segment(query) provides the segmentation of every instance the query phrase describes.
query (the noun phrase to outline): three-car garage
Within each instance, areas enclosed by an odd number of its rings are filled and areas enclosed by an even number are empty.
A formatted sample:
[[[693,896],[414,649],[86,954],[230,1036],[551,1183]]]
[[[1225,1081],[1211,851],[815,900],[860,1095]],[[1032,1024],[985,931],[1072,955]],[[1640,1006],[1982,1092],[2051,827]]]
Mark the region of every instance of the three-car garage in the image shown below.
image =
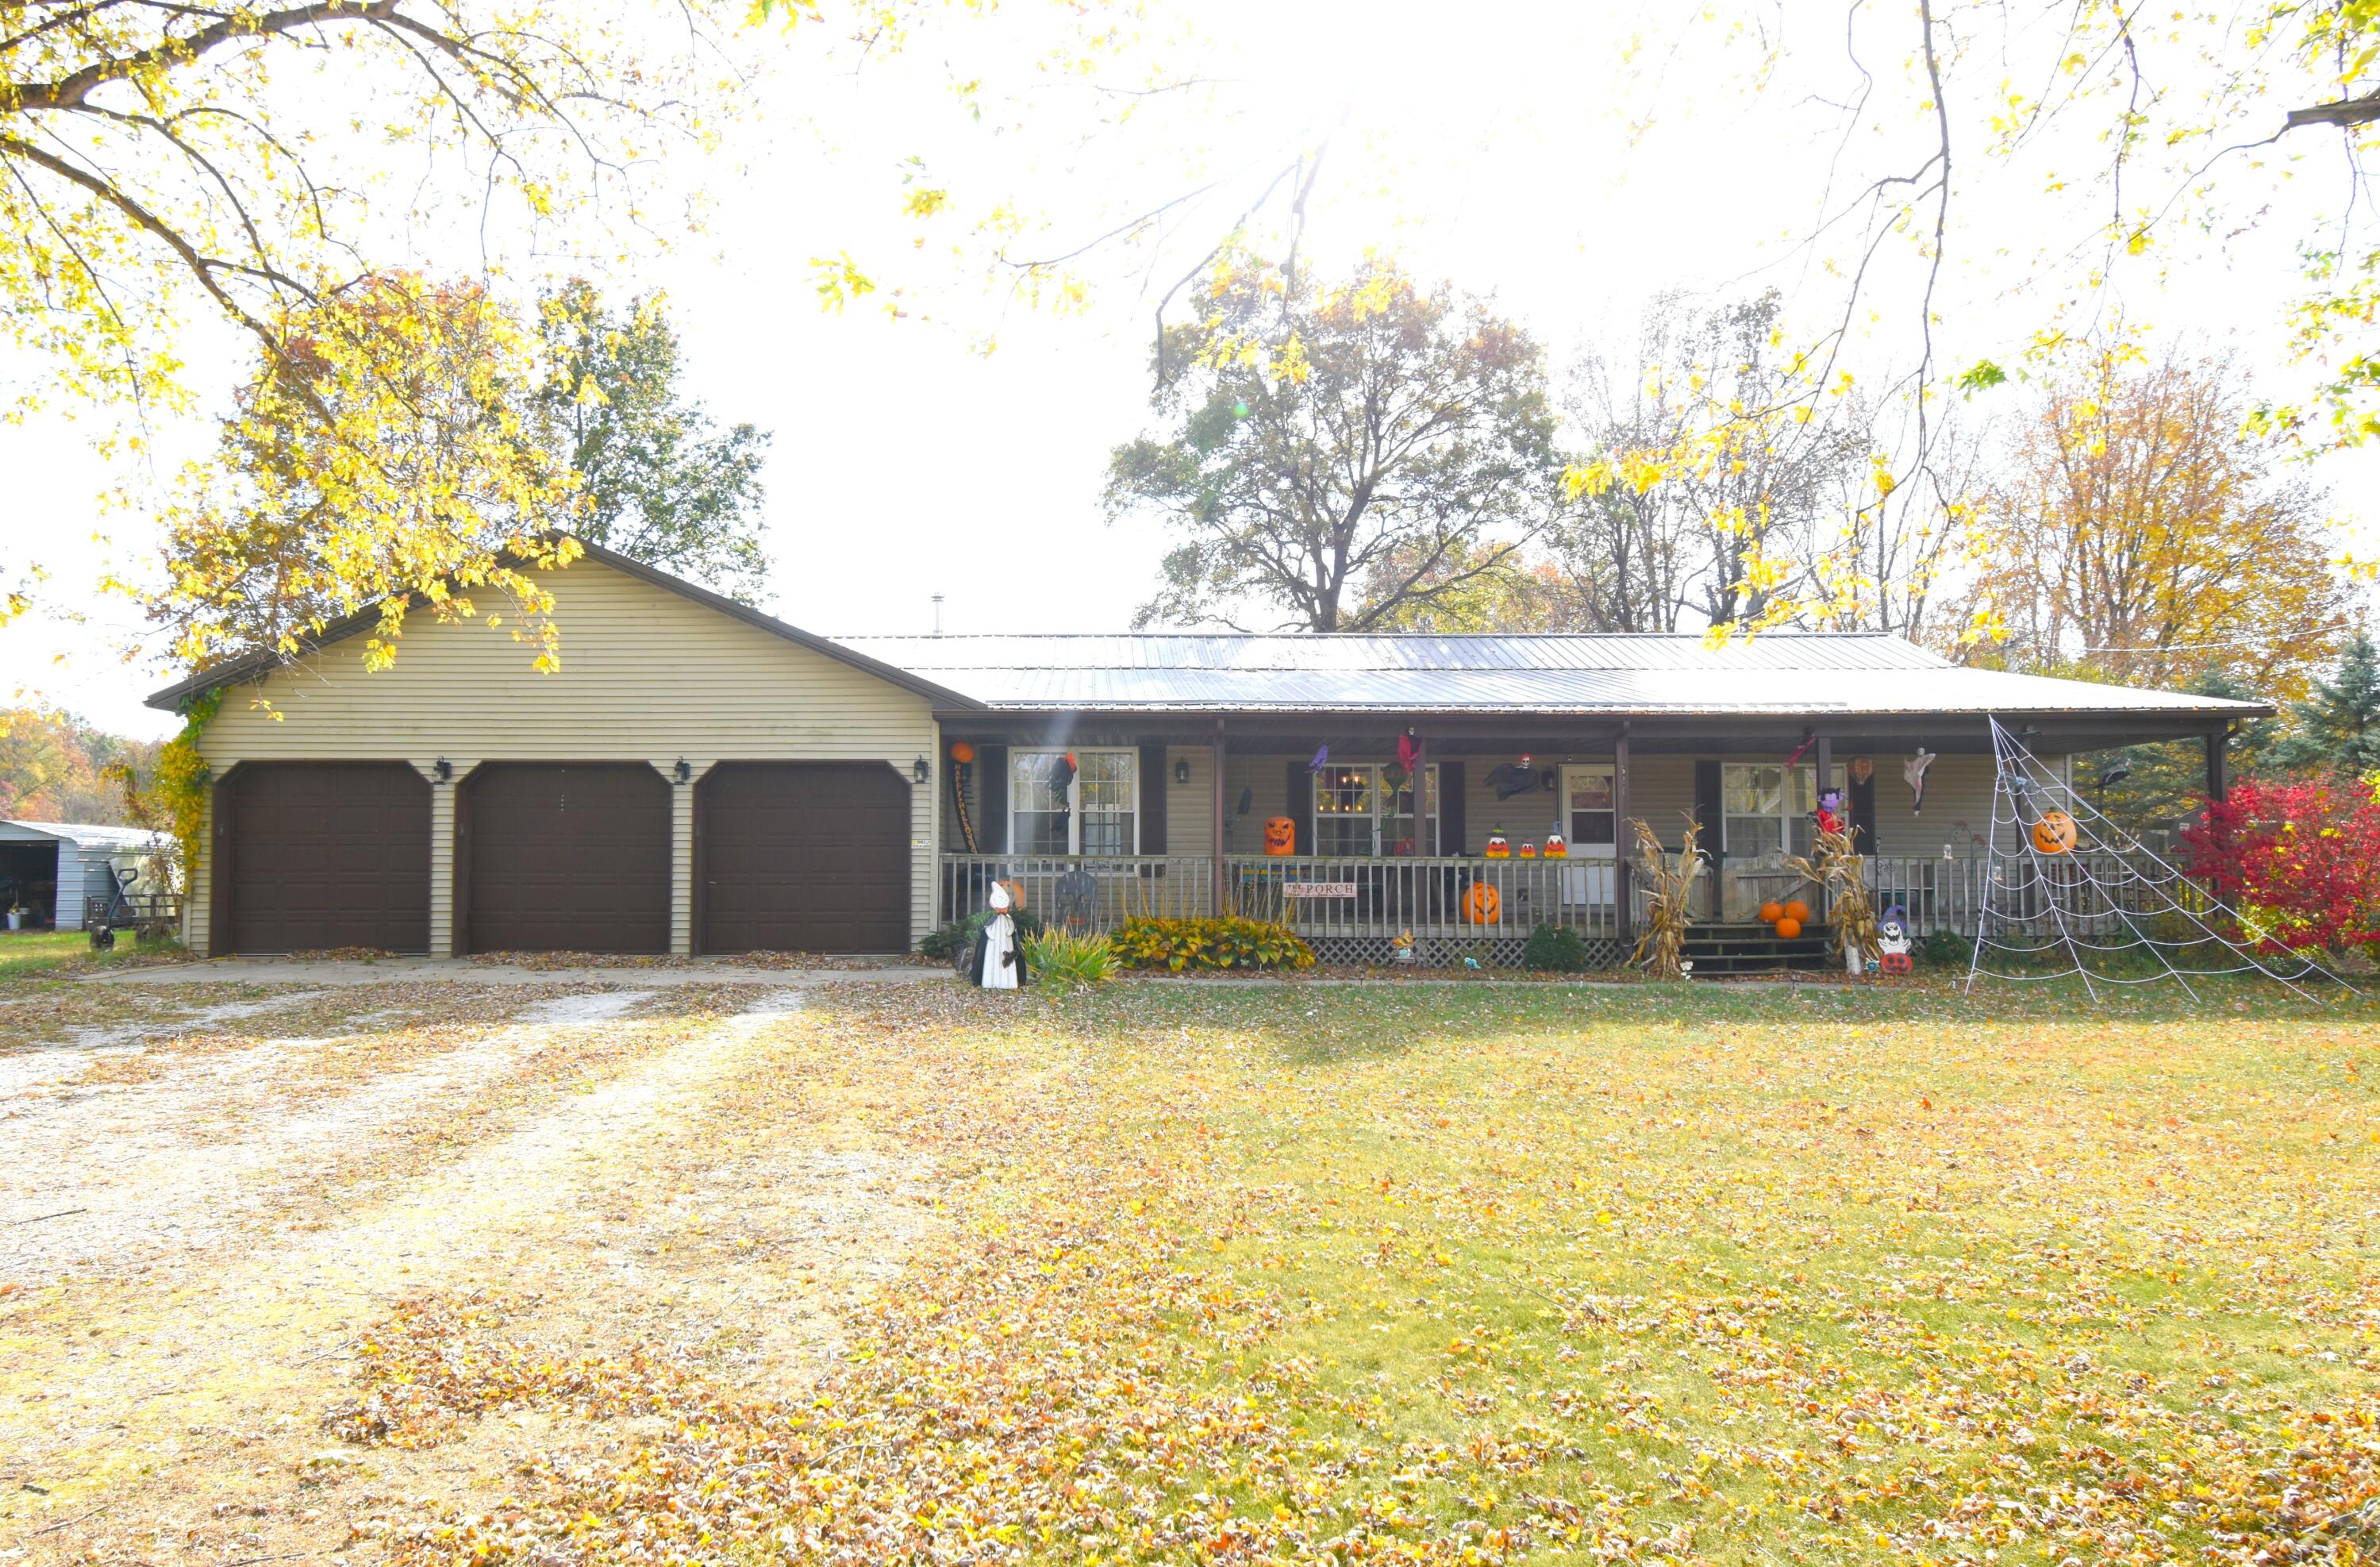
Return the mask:
[[[674,784],[654,765],[639,762],[489,762],[438,784],[407,762],[244,763],[220,780],[215,799],[214,905],[225,952],[252,954],[359,948],[414,954],[431,950],[435,788],[452,787],[453,942],[456,953],[556,951],[655,955],[672,951]],[[692,951],[714,954],[779,951],[846,954],[903,952],[910,943],[912,784],[884,762],[731,761],[712,765],[694,785]]]

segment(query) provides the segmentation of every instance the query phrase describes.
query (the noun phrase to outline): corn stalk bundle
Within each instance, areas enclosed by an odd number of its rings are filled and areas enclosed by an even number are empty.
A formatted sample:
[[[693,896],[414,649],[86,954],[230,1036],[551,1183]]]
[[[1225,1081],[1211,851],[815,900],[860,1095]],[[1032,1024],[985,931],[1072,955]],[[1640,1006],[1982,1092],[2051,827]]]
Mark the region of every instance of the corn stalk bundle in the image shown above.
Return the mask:
[[[1829,897],[1833,951],[1840,959],[1849,947],[1856,946],[1864,954],[1876,953],[1878,937],[1876,917],[1864,880],[1864,857],[1856,849],[1849,829],[1817,832],[1814,856],[1785,856],[1784,866],[1826,891]]]
[[[1640,819],[1629,822],[1648,890],[1645,927],[1631,956],[1632,963],[1645,967],[1655,979],[1683,978],[1682,952],[1690,923],[1688,904],[1692,884],[1705,868],[1697,845],[1702,824],[1690,817],[1682,850],[1672,861],[1651,828]]]

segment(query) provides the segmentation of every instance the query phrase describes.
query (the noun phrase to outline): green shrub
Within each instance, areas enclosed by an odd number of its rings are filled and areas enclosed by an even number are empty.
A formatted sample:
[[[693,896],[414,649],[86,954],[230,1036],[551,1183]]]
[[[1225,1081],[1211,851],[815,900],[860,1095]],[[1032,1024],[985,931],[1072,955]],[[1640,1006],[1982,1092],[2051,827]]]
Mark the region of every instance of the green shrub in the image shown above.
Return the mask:
[[[1926,936],[1918,949],[1924,963],[1929,966],[1947,966],[1965,967],[1971,965],[1973,954],[1972,943],[1958,932],[1946,929],[1937,929]]]
[[[1576,931],[1568,926],[1554,924],[1541,924],[1535,929],[1525,941],[1521,954],[1521,965],[1531,971],[1576,972],[1587,967],[1588,956],[1585,943]]]
[[[918,941],[918,952],[929,958],[955,963],[962,961],[991,917],[987,908],[930,933]],[[1028,910],[1011,910],[1021,938],[1028,940],[1041,933],[1045,927],[1039,917]]]
[[[1112,978],[1115,965],[1109,939],[1098,935],[1083,936],[1062,930],[1052,930],[1027,938],[1024,943],[1032,980],[1063,986],[1079,983],[1096,983]]]
[[[1238,917],[1174,920],[1137,917],[1124,921],[1109,939],[1116,960],[1135,968],[1163,968],[1171,971],[1302,969],[1312,967],[1316,959],[1308,945],[1283,926]]]

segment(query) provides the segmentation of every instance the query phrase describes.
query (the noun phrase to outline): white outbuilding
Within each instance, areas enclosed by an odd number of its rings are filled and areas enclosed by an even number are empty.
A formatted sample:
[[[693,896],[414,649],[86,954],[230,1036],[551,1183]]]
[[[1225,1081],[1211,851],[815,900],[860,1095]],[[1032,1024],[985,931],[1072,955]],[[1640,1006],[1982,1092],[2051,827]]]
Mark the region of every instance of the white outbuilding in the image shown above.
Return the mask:
[[[160,836],[145,829],[116,825],[65,823],[0,820],[0,909],[23,908],[25,926],[69,930],[84,929],[87,898],[107,899],[123,871],[136,873],[130,894],[137,899],[150,889],[164,857]]]

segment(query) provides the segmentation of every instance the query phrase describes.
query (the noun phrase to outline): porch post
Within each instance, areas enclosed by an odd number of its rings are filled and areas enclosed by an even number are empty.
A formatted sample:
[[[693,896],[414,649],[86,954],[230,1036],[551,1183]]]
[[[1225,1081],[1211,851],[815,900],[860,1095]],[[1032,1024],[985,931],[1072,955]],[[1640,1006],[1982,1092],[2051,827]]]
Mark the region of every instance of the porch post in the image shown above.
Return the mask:
[[[1826,793],[1830,786],[1832,756],[1830,738],[1821,732],[1815,739],[1815,779],[1814,798]],[[1830,916],[1830,900],[1828,887],[1821,882],[1815,893],[1818,920],[1824,923]]]
[[[1215,722],[1210,755],[1211,781],[1211,813],[1209,913],[1219,918],[1226,913],[1225,887],[1226,869],[1225,840],[1226,820],[1224,720],[1219,717]]]
[[[1623,948],[1633,946],[1633,906],[1631,895],[1631,864],[1633,839],[1630,827],[1630,743],[1627,724],[1622,723],[1613,742],[1615,768],[1613,798],[1614,819],[1616,932]]]
[[[2205,790],[2209,800],[2221,801],[2226,797],[2228,790],[2227,754],[2228,728],[2208,733],[2204,738],[2204,762]]]

